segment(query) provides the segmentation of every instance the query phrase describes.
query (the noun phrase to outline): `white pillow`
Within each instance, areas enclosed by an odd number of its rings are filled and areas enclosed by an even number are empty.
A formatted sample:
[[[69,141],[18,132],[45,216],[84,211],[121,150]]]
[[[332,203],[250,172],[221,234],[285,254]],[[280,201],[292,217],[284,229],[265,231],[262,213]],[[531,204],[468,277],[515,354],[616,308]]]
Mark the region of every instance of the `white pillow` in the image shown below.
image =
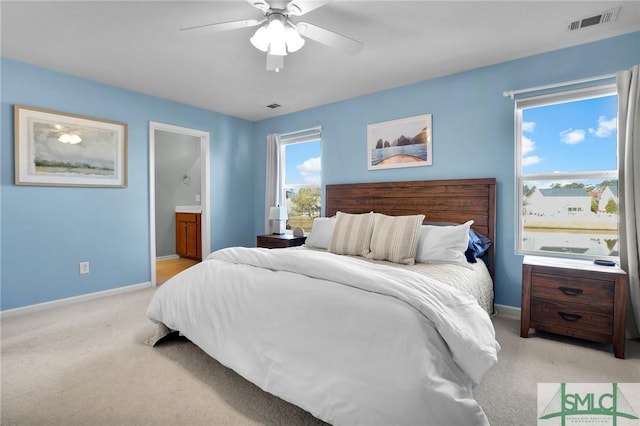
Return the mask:
[[[464,254],[468,247],[469,233],[469,228],[473,224],[474,220],[470,220],[461,225],[449,226],[422,225],[419,238],[415,261],[421,263],[449,263],[458,264],[466,267],[471,268]]]
[[[336,222],[329,249],[330,252],[343,255],[350,255],[366,257],[370,251],[370,243],[374,225],[374,212],[362,214],[350,214],[341,212],[337,212],[336,217]]]
[[[336,221],[335,216],[330,218],[320,217],[314,219],[311,232],[305,241],[305,246],[327,250],[329,247],[333,233]]]
[[[415,263],[415,258],[421,226],[425,216],[421,215],[399,216],[391,216],[375,213],[375,223],[370,245],[371,253],[366,257],[378,260],[387,260],[396,263],[411,265]]]

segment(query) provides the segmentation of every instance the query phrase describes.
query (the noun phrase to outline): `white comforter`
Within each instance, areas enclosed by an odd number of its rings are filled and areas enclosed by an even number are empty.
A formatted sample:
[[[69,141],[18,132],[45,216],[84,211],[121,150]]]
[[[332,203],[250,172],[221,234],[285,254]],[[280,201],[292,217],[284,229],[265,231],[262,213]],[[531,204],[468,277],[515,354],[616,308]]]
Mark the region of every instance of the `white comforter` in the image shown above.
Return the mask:
[[[471,394],[471,383],[480,383],[484,374],[496,363],[499,348],[489,316],[472,297],[431,279],[412,272],[327,253],[302,250],[239,248],[229,248],[212,253],[206,260],[171,279],[158,289],[148,307],[147,318],[179,331],[210,355],[265,390],[303,408],[322,420],[338,425],[464,425],[487,424],[486,416]]]

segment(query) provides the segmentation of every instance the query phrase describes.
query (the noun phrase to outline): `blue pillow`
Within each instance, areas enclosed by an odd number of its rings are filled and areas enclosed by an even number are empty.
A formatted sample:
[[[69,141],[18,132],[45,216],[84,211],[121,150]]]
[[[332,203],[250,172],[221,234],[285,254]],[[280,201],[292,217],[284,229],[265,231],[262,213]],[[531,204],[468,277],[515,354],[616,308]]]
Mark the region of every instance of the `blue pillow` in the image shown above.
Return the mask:
[[[477,263],[477,258],[483,256],[492,244],[492,242],[489,238],[478,232],[470,228],[469,231],[469,238],[468,247],[464,254],[469,263]],[[459,225],[458,223],[450,222],[431,222],[425,221],[422,225],[447,226],[452,226]]]
[[[492,242],[489,238],[479,233],[472,229],[469,229],[469,240],[468,249],[464,252],[468,262],[472,263],[476,263],[478,257],[482,257],[491,246]]]

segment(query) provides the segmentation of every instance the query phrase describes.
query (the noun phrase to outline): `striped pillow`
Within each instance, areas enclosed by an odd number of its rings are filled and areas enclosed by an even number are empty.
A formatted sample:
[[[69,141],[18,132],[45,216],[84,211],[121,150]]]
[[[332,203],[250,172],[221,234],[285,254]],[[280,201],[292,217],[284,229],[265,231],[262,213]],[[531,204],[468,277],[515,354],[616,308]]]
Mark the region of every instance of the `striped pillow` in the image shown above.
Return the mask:
[[[415,263],[415,259],[420,231],[421,226],[425,216],[421,215],[399,216],[389,216],[375,213],[375,224],[370,246],[371,253],[366,257],[378,260],[387,260],[395,263],[411,265]]]
[[[374,225],[374,212],[359,214],[350,214],[337,211],[336,220],[332,237],[329,247],[329,251],[336,254],[347,255],[354,255],[366,257],[369,253],[369,248]]]

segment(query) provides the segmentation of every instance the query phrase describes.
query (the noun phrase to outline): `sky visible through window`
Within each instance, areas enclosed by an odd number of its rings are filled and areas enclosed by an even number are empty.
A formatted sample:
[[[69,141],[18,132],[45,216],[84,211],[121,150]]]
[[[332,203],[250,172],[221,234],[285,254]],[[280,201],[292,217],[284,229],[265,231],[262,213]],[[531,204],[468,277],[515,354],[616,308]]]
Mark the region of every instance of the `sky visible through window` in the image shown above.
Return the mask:
[[[617,95],[610,95],[584,99],[575,98],[567,102],[521,108],[521,125],[521,175],[522,183],[520,203],[521,216],[518,223],[521,227],[520,252],[552,254],[573,257],[585,257],[618,256],[618,197],[616,181],[617,159]]]
[[[320,140],[291,144],[286,146],[286,158],[285,185],[306,185],[311,184],[320,186],[321,180],[321,147]]]
[[[523,109],[522,175],[562,172],[575,172],[617,170],[617,159],[616,138],[617,96],[613,95],[560,104]]]

